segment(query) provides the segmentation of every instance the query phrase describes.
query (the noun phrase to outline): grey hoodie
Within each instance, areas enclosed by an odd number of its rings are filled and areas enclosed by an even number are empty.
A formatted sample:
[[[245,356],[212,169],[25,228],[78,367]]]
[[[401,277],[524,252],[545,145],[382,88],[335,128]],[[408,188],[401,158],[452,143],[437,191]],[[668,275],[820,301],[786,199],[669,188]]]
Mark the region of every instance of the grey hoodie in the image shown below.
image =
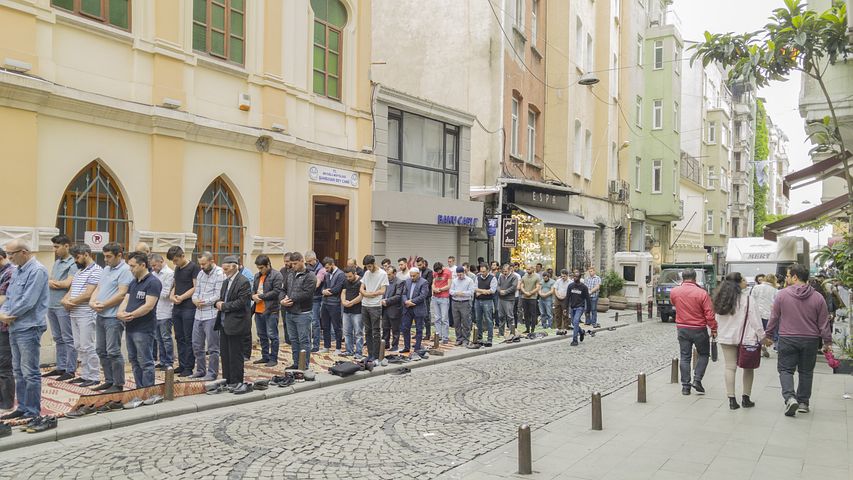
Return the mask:
[[[780,336],[789,337],[807,337],[822,338],[824,345],[831,345],[832,341],[826,302],[823,296],[807,284],[797,284],[785,288],[776,295],[765,334],[766,338],[772,338],[777,329]]]
[[[508,275],[501,274],[498,279],[497,291],[499,298],[504,299],[514,298],[518,285],[519,277],[512,272]],[[505,291],[505,295],[500,295],[500,291]]]

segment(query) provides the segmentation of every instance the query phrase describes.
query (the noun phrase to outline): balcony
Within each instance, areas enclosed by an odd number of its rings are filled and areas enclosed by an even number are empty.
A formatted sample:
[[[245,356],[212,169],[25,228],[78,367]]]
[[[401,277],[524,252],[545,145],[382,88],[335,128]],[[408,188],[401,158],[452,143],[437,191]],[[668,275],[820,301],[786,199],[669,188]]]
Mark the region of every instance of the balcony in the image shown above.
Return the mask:
[[[692,181],[698,185],[702,186],[702,169],[701,162],[696,158],[691,156],[685,152],[681,152],[680,174],[681,178]]]

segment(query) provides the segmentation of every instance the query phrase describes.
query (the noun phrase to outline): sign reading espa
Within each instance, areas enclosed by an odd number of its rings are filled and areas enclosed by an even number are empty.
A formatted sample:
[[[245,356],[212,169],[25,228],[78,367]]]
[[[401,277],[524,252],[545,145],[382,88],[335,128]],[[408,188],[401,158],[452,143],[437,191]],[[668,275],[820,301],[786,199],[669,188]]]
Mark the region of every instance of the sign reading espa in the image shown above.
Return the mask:
[[[328,184],[352,188],[358,188],[359,184],[359,175],[357,172],[320,165],[309,165],[309,180],[316,183]]]
[[[451,215],[437,214],[437,223],[440,225],[452,225],[468,227],[472,228],[477,227],[479,220],[477,217],[471,217]]]

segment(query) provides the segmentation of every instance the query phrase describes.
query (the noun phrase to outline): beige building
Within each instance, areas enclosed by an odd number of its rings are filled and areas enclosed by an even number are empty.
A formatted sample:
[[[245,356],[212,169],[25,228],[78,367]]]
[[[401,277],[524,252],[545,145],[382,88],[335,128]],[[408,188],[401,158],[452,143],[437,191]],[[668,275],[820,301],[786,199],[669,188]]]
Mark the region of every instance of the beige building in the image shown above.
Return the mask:
[[[176,244],[189,251],[212,250],[219,257],[238,253],[250,265],[256,254],[274,255],[274,265],[285,251],[314,249],[339,260],[367,253],[370,247],[371,182],[374,163],[369,70],[371,55],[371,0],[232,1],[192,0],[152,1],[11,0],[0,3],[0,137],[5,148],[0,164],[8,177],[0,198],[5,205],[0,240],[18,237],[30,240],[44,263],[52,264],[50,237],[60,231],[81,242],[86,231],[103,232],[129,249],[141,239],[161,253]]]

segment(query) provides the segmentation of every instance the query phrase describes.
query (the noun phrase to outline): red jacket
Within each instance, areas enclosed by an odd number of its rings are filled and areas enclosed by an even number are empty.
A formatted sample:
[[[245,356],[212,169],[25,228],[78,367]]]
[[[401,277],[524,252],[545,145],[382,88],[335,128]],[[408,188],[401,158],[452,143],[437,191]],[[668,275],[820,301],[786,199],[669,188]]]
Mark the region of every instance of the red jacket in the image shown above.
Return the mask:
[[[703,329],[707,327],[713,332],[716,332],[717,328],[716,318],[711,299],[707,292],[693,281],[685,281],[679,286],[674,288],[670,294],[671,301],[676,311],[676,328]]]

